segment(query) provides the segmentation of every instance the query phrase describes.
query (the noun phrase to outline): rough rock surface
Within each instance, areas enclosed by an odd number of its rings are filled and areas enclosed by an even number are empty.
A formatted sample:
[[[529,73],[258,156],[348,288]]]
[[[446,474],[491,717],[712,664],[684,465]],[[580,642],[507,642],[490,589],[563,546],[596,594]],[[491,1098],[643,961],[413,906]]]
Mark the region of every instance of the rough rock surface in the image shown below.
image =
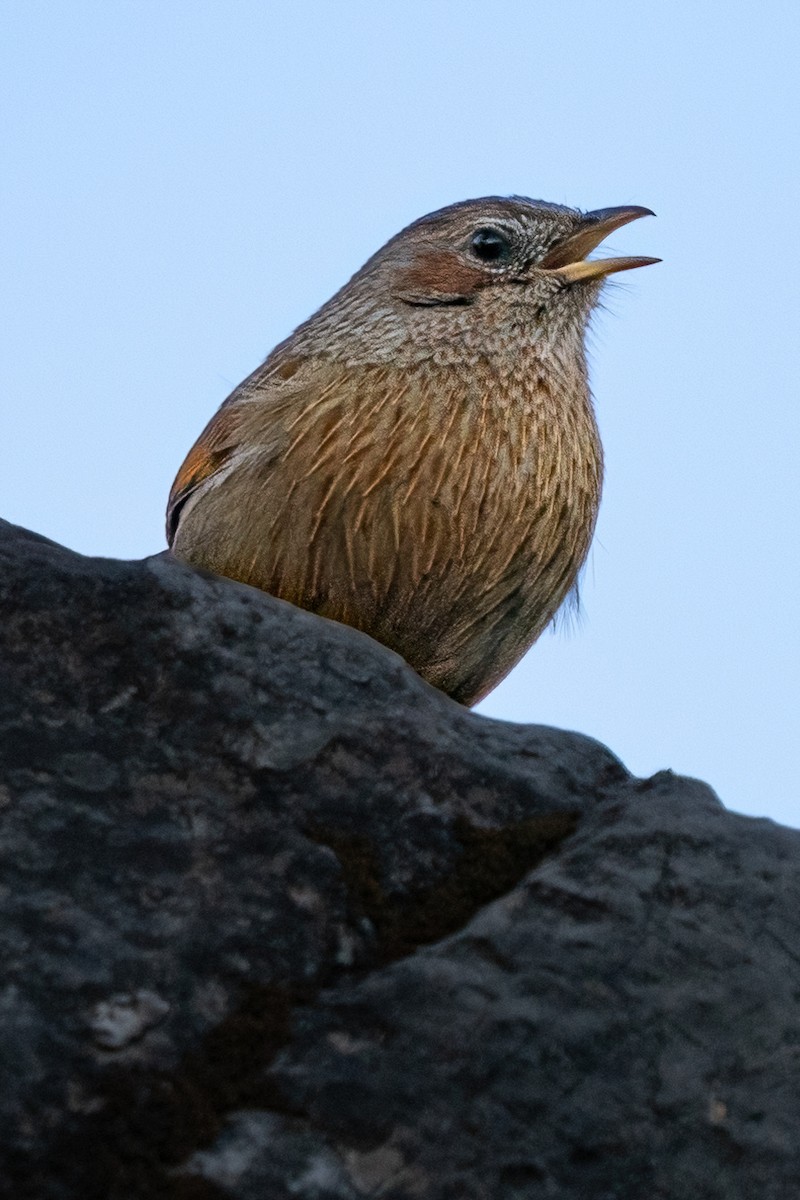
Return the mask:
[[[573,733],[503,724],[472,715],[422,683],[397,657],[361,635],[237,584],[196,573],[163,556],[137,563],[87,559],[6,524],[0,527],[0,816],[2,823],[0,1034],[0,1195],[17,1200],[387,1199],[392,1200],[619,1200],[800,1196],[800,833],[727,813],[705,785],[664,774],[634,780],[606,748]]]

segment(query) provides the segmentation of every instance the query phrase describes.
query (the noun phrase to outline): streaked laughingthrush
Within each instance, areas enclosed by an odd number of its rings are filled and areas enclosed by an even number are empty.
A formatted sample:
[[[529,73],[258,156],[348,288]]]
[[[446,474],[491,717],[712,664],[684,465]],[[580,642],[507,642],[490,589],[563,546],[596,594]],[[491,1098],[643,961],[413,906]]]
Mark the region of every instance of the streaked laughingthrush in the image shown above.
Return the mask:
[[[224,402],[188,455],[173,485],[168,507],[168,540],[177,558],[247,583],[320,614],[357,627],[400,653],[425,679],[465,704],[473,704],[500,681],[545,628],[573,588],[592,539],[601,492],[602,452],[588,385],[583,335],[606,276],[659,260],[640,257],[587,259],[607,235],[650,210],[629,206],[586,212],[528,199],[491,197],[454,204],[415,221],[381,248],[332,299],[288,338]]]

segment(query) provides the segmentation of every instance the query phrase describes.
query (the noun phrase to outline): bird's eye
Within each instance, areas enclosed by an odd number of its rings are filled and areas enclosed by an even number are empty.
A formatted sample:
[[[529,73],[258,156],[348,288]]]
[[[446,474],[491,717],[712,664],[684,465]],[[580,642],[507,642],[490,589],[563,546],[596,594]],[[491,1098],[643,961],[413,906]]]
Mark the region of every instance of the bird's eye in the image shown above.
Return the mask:
[[[483,262],[490,263],[501,263],[507,260],[511,254],[511,245],[509,239],[497,230],[490,228],[485,228],[477,231],[473,236],[470,244],[473,254]]]

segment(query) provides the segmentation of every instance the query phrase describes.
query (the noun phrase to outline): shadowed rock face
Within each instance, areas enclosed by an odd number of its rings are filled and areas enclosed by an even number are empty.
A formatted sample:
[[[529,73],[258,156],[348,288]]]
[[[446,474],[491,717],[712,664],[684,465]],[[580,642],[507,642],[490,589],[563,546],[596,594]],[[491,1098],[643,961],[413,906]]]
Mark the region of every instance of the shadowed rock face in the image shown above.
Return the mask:
[[[727,813],[706,786],[667,774],[635,781],[605,748],[577,734],[499,723],[471,714],[421,682],[397,657],[364,636],[226,580],[203,575],[162,556],[138,564],[85,558],[6,524],[0,527],[0,874],[2,975],[0,986],[0,1196],[16,1200],[387,1199],[392,1200],[620,1200],[794,1196],[800,1186],[800,833]]]

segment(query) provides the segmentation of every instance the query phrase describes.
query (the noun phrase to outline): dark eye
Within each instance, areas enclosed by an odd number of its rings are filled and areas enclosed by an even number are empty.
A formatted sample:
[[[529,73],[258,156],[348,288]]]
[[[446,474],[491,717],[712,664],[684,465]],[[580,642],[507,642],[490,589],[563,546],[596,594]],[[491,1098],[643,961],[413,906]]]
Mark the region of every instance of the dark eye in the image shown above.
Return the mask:
[[[470,245],[475,256],[485,263],[498,263],[506,261],[511,256],[511,245],[509,239],[503,234],[492,228],[479,229],[473,236]]]

